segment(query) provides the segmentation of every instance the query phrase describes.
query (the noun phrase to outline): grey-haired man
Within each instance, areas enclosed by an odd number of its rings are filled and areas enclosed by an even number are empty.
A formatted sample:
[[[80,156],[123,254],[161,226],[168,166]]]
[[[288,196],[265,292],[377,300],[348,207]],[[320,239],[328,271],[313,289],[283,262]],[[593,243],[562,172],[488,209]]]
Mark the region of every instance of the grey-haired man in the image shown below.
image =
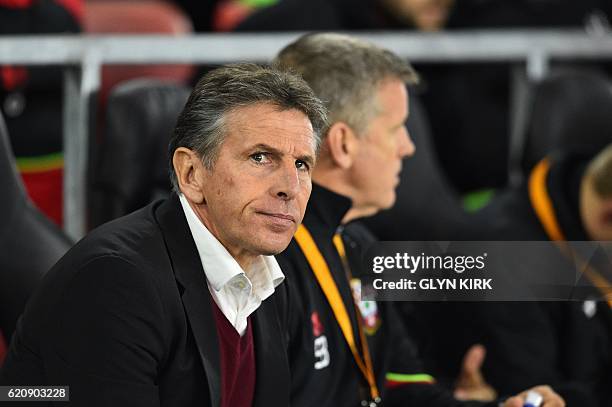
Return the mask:
[[[204,76],[196,86],[180,116],[170,145],[171,179],[177,195],[100,227],[85,238],[55,265],[29,303],[19,325],[0,377],[1,385],[69,385],[71,406],[212,406],[216,407],[283,406],[289,405],[289,374],[282,327],[285,300],[281,293],[272,294],[285,277],[272,256],[286,247],[302,219],[311,189],[311,176],[320,133],[326,122],[325,109],[304,81],[293,75],[251,65],[223,67]]]
[[[482,362],[482,349],[478,347],[468,353],[455,395],[438,384],[423,369],[417,350],[391,304],[360,301],[360,277],[364,274],[361,259],[373,237],[364,226],[352,221],[393,206],[403,158],[414,154],[415,148],[404,125],[409,111],[406,85],[418,79],[409,64],[391,52],[359,39],[333,33],[318,33],[303,36],[283,49],[275,60],[276,64],[300,73],[329,109],[330,125],[323,138],[317,165],[313,174],[313,191],[304,220],[293,241],[278,258],[288,278],[289,318],[289,359],[292,371],[292,406],[377,406],[381,401],[385,406],[473,407],[498,405],[493,392],[480,375],[479,367]],[[544,396],[544,407],[563,407],[563,401],[546,385],[535,389]],[[522,407],[525,393],[504,401],[503,407]],[[463,401],[458,399],[488,399],[488,403],[477,401]]]

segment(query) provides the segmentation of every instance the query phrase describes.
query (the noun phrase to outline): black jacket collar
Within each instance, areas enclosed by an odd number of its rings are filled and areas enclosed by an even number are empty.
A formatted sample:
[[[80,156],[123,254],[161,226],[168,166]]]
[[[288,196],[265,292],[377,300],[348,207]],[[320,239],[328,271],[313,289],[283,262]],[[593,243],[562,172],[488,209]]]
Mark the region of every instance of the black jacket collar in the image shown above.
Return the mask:
[[[211,406],[216,407],[220,406],[221,388],[221,380],[220,375],[221,367],[219,345],[218,340],[215,334],[216,328],[212,307],[210,294],[208,290],[205,276],[201,262],[197,254],[197,250],[177,195],[173,194],[170,198],[159,206],[156,212],[156,216],[164,238],[175,276],[181,290],[185,312],[189,320],[205,372],[211,398]]]
[[[326,231],[330,231],[333,234],[341,224],[342,220],[352,205],[351,199],[345,196],[336,193],[318,184],[313,183],[312,192],[308,204],[304,220],[304,222],[308,228],[311,224],[322,225]]]

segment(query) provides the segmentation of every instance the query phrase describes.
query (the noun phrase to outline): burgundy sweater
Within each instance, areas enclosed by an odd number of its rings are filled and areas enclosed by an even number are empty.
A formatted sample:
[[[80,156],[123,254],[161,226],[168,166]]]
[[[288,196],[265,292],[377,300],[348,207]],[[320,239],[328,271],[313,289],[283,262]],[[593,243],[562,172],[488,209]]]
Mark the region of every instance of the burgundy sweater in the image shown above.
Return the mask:
[[[255,389],[256,376],[255,355],[251,318],[248,317],[247,328],[242,338],[213,300],[212,300],[220,348],[221,370],[221,407],[251,407]]]
[[[2,332],[0,329],[0,367],[2,366],[4,358],[6,354],[7,349],[5,344],[3,334],[2,336]]]

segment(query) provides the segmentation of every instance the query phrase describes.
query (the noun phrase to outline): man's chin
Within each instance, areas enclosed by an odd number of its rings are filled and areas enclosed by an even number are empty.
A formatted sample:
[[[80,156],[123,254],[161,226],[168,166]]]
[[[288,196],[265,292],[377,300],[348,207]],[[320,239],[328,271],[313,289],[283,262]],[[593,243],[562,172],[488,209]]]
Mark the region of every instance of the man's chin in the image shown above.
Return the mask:
[[[383,211],[385,211],[391,209],[394,205],[395,202],[382,206],[375,212],[377,213]]]
[[[273,239],[263,240],[261,241],[267,243],[260,246],[260,253],[267,256],[276,255],[284,251],[288,246],[291,241],[293,234],[282,239]]]
[[[396,197],[395,193],[390,196],[385,201],[381,202],[380,203],[376,209],[376,212],[391,209],[394,205],[396,201]]]

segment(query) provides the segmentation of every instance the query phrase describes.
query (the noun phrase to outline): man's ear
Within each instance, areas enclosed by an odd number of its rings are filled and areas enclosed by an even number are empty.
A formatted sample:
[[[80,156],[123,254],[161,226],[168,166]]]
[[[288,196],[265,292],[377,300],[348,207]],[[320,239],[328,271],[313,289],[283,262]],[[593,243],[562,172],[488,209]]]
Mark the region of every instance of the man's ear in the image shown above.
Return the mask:
[[[174,152],[172,161],[178,184],[180,190],[188,200],[196,204],[200,204],[205,203],[205,198],[204,189],[202,184],[204,177],[202,172],[206,171],[201,160],[195,152],[185,147],[179,147]]]
[[[351,167],[354,161],[358,146],[357,136],[353,129],[349,125],[344,122],[335,122],[329,129],[325,141],[326,147],[328,150],[330,158],[335,165],[343,169],[347,169]]]

